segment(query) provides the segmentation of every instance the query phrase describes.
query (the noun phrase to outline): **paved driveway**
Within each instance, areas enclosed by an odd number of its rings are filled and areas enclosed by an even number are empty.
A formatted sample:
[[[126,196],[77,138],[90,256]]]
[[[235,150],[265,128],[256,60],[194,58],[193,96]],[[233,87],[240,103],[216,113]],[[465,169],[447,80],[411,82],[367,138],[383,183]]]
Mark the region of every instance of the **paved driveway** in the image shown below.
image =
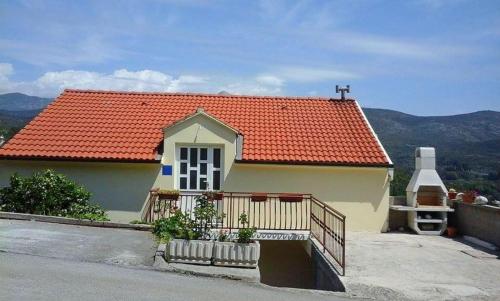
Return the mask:
[[[360,296],[382,300],[482,300],[500,300],[500,252],[488,252],[476,246],[468,245],[459,239],[455,240],[440,236],[430,236],[399,233],[382,234],[368,233],[347,233],[346,252],[347,270],[343,281],[348,291]]]
[[[65,225],[30,221],[0,220],[0,251],[11,253],[25,254],[82,261],[98,262],[134,266],[149,266],[153,265],[156,244],[151,233],[144,231]]]

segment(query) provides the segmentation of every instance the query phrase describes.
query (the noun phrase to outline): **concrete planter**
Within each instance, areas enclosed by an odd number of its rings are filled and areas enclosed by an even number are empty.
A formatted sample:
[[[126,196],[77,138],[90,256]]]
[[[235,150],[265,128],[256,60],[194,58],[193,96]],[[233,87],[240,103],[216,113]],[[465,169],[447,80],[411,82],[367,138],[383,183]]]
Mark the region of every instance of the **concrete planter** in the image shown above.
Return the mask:
[[[173,239],[167,243],[165,257],[168,262],[181,263],[185,263],[205,265],[210,265],[213,253],[214,241],[192,240]]]
[[[221,266],[227,266],[248,267],[253,268],[257,267],[260,254],[260,246],[259,242],[245,244],[230,242],[215,242],[213,256],[213,261],[214,265]]]

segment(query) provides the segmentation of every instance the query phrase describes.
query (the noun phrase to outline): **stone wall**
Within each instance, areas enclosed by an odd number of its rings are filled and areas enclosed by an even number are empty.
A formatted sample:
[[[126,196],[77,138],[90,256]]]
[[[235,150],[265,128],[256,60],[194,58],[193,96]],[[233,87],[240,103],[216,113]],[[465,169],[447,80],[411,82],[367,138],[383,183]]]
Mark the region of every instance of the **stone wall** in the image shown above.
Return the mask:
[[[454,202],[453,206],[455,210],[454,217],[449,221],[456,226],[457,226],[459,235],[465,235],[472,236],[491,243],[500,247],[500,208],[496,208],[491,206],[485,206],[468,204],[461,202]]]

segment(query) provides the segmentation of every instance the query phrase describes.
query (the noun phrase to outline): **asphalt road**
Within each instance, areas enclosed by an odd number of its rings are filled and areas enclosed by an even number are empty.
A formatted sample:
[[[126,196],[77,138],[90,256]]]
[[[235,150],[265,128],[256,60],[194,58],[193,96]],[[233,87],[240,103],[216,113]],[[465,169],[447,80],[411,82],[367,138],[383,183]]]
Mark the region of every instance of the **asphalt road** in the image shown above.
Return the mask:
[[[97,262],[134,266],[152,266],[157,245],[150,232],[124,229],[105,228],[68,225],[30,221],[10,220],[0,220],[0,251],[37,255],[48,257],[71,259],[71,260]]]
[[[338,293],[278,288],[232,280],[197,277],[157,271],[151,267],[155,246],[150,233],[130,230],[108,229],[43,223],[37,222],[0,220],[0,300],[168,300],[229,300],[233,301],[248,300],[277,300],[351,300],[344,297],[340,297]]]
[[[238,281],[209,278],[196,277],[156,271],[145,268],[140,269],[108,264],[75,261],[22,254],[7,253],[1,252],[0,257],[0,300],[143,300],[180,300],[184,301],[193,300],[253,300],[293,301],[298,300],[349,300],[337,296],[332,293],[314,292],[303,290],[291,290],[268,287],[259,284],[253,285]]]

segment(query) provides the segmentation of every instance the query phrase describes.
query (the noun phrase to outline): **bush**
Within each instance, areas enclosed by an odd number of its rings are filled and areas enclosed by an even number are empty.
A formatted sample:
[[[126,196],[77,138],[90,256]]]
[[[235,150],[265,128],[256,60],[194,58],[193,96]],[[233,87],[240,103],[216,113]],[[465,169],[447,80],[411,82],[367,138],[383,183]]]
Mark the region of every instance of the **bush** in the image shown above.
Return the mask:
[[[251,228],[247,227],[248,223],[248,219],[247,214],[243,212],[240,216],[239,219],[240,223],[244,226],[238,230],[238,238],[237,242],[240,243],[251,243],[253,235],[257,232],[255,227]]]
[[[210,239],[211,235],[211,230],[214,222],[217,222],[217,219],[224,217],[218,215],[214,202],[213,194],[204,194],[196,197],[196,205],[193,212],[194,216],[192,220],[190,213],[184,213],[179,210],[175,210],[172,216],[156,220],[152,231],[161,242],[165,243],[174,238],[181,239],[186,239],[190,240],[195,239]]]
[[[46,215],[54,215],[99,220],[107,220],[107,217],[103,209],[96,205],[89,204],[91,193],[83,187],[68,179],[63,174],[58,174],[51,170],[34,173],[31,177],[23,177],[16,174],[12,175],[10,179],[10,187],[0,188],[0,210],[5,211]]]
[[[162,218],[155,221],[153,227],[153,232],[160,241],[160,242],[165,243],[174,238],[179,239],[195,239],[199,238],[199,234],[194,230],[195,226],[194,222],[190,219],[189,214],[184,214],[178,209],[173,215],[167,218]]]
[[[61,215],[68,217],[79,219],[85,219],[95,221],[107,221],[109,220],[106,213],[100,206],[92,204],[83,204],[73,203],[65,213],[64,211]]]

